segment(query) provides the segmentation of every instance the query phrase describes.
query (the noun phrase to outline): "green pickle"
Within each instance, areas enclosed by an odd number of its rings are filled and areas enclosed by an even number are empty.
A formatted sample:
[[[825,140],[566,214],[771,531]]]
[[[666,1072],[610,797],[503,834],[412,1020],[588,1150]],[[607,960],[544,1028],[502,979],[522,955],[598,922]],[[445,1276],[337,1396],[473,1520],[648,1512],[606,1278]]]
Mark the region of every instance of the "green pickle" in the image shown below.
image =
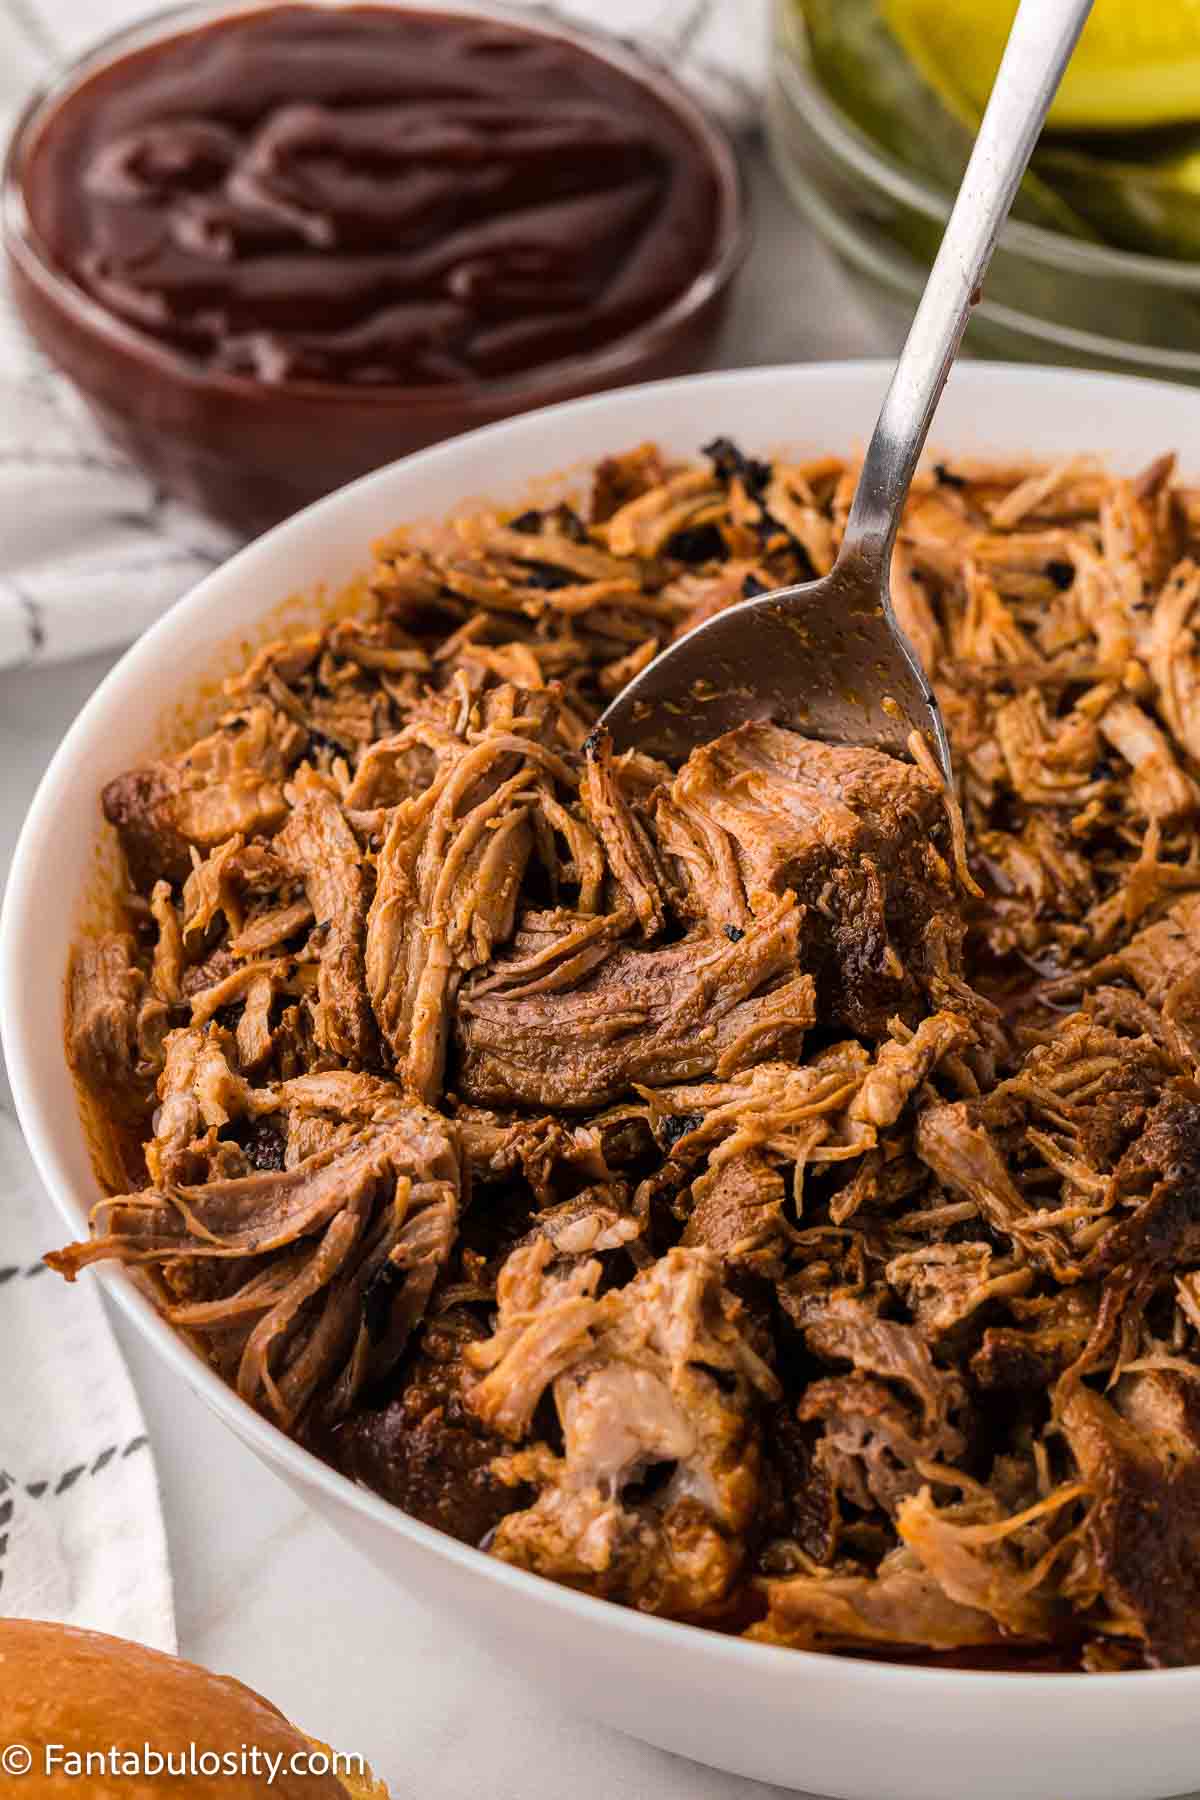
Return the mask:
[[[1138,143],[1111,144],[1103,155],[1085,142],[1047,143],[1038,153],[1039,172],[1089,223],[1103,242],[1148,254],[1190,261],[1200,260],[1200,128],[1192,128],[1176,143],[1161,149]]]

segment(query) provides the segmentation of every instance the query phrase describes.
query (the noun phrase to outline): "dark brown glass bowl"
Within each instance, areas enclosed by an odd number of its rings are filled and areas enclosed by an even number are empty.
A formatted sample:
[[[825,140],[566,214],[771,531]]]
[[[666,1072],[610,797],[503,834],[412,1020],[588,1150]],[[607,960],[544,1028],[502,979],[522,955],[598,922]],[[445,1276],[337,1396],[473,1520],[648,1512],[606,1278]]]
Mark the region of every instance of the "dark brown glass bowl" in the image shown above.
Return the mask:
[[[502,380],[450,388],[296,382],[277,385],[213,370],[133,328],[100,305],[52,261],[31,223],[23,179],[41,127],[67,94],[98,70],[155,42],[252,8],[200,2],[171,9],[110,36],[57,73],[32,96],[18,121],[5,158],[0,214],[10,279],[21,318],[45,354],[69,377],[105,431],[158,485],[243,533],[260,531],[336,487],[402,455],[482,424],[594,391],[701,367],[719,328],[733,278],[744,257],[747,239],[743,190],[736,156],[728,140],[665,69],[603,34],[543,22],[534,13],[486,0],[459,0],[438,10],[494,19],[571,42],[645,84],[682,119],[711,163],[721,196],[717,229],[706,266],[667,309],[624,336],[589,353]]]

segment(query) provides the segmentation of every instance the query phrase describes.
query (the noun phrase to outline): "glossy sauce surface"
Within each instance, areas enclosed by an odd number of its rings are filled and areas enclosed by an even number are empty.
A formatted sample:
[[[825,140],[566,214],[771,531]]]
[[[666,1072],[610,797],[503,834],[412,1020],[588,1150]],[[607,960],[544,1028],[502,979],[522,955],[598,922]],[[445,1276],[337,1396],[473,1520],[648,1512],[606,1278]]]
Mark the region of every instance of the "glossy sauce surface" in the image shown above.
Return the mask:
[[[707,265],[720,228],[720,184],[704,145],[652,90],[574,44],[492,21],[379,6],[283,6],[218,21],[119,58],[67,95],[47,120],[27,166],[24,189],[32,223],[55,263],[113,314],[207,368],[281,385],[296,382],[470,386],[602,348],[667,308]]]

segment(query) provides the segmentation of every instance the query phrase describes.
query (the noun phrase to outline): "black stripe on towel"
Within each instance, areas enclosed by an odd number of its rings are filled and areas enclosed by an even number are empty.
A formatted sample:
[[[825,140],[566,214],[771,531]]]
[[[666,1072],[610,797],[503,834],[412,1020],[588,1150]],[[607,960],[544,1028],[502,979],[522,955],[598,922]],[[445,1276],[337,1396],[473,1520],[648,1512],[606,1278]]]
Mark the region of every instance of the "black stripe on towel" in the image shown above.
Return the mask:
[[[107,1446],[94,1457],[90,1464],[85,1462],[70,1467],[61,1473],[57,1480],[43,1479],[25,1484],[24,1491],[31,1498],[37,1500],[47,1495],[58,1497],[68,1492],[83,1478],[97,1476],[117,1460],[122,1461],[148,1447],[149,1441],[146,1434],[140,1432],[123,1445],[116,1443]],[[0,1485],[0,1496],[5,1490]]]

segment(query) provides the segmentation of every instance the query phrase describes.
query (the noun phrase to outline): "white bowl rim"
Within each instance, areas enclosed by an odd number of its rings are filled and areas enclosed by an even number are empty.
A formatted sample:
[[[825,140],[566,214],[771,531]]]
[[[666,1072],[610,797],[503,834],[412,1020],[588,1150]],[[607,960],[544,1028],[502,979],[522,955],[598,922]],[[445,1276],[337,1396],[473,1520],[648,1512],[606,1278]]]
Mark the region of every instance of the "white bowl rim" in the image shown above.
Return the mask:
[[[136,688],[142,665],[183,620],[199,615],[225,587],[251,586],[255,565],[302,520],[306,527],[341,510],[350,495],[386,486],[399,466],[452,464],[461,447],[545,427],[548,435],[559,415],[616,411],[637,393],[667,401],[673,393],[706,385],[718,396],[722,388],[802,380],[818,388],[864,377],[884,382],[893,365],[885,359],[848,360],[715,371],[649,382],[562,403],[485,426],[383,466],[314,503],[251,542],[204,578],[131,646],[97,686],[62,739],[39,784],[19,834],[0,916],[0,1033],[17,1115],[41,1181],[71,1230],[79,1230],[87,1213],[57,1155],[52,1112],[34,1077],[31,1049],[37,1025],[21,991],[22,947],[38,934],[38,866],[54,818],[56,797],[77,745],[87,741],[113,695]],[[1200,1666],[1112,1673],[1052,1672],[947,1668],[758,1643],[705,1627],[659,1618],[574,1590],[498,1560],[417,1520],[366,1488],[360,1487],[275,1427],[239,1397],[164,1320],[123,1270],[100,1266],[94,1270],[106,1290],[173,1371],[268,1465],[281,1466],[300,1487],[315,1486],[327,1497],[472,1574],[510,1591],[516,1606],[526,1597],[577,1620],[580,1629],[604,1623],[612,1635],[629,1634],[668,1653],[674,1648],[758,1668],[776,1678],[790,1667],[800,1681],[806,1664],[835,1665],[848,1683],[871,1690],[913,1688],[913,1697],[930,1698],[940,1681],[959,1691],[995,1685],[1018,1701],[1031,1687],[1129,1695],[1130,1678],[1164,1687],[1200,1685]],[[1117,374],[971,359],[959,367],[986,383],[1021,385],[1036,377],[1059,385],[1181,392],[1176,384]]]

